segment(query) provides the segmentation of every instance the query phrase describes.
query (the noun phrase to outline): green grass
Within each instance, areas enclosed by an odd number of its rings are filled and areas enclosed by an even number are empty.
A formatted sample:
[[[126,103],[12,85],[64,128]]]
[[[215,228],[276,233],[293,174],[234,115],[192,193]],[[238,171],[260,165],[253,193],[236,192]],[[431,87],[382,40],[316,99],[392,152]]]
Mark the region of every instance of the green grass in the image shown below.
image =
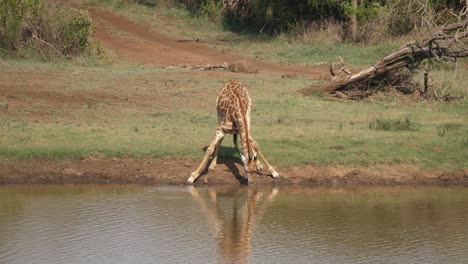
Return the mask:
[[[5,86],[16,85],[15,99],[23,102],[21,107],[12,112],[0,111],[0,155],[1,159],[36,157],[79,157],[95,153],[108,156],[188,156],[200,159],[203,153],[202,147],[210,143],[216,126],[215,100],[217,91],[227,79],[238,78],[248,86],[253,100],[252,123],[252,134],[272,163],[285,166],[310,164],[323,165],[345,165],[406,164],[417,165],[427,168],[466,168],[468,164],[468,105],[466,101],[451,103],[429,101],[421,102],[387,98],[371,102],[330,101],[323,97],[311,96],[305,97],[295,91],[309,85],[315,81],[302,77],[287,80],[272,74],[247,75],[227,74],[214,77],[204,72],[194,72],[184,69],[165,69],[148,66],[129,66],[121,65],[88,67],[71,64],[64,66],[31,62],[12,61],[9,67],[3,67],[1,77]],[[33,93],[23,93],[24,85],[14,76],[30,76],[40,74],[47,80],[34,86],[35,90],[49,93],[60,98],[79,98],[62,105],[51,97],[33,97]],[[221,158],[236,158],[231,139],[229,135],[224,142]],[[379,130],[370,129],[369,124],[375,121],[392,123],[391,127],[404,127]],[[418,129],[406,131],[416,123]],[[8,100],[10,94],[3,94]]]
[[[397,119],[385,119],[377,118],[373,120],[369,123],[369,128],[374,130],[395,131],[416,131],[419,125],[411,121],[406,117],[407,118],[401,119],[403,120]]]
[[[253,45],[248,42],[242,42],[233,47],[239,52],[248,48],[251,49],[254,57],[262,60],[279,61],[292,63],[318,65],[316,64],[327,64],[330,60],[337,61],[341,56],[348,65],[365,65],[374,63],[386,54],[398,47],[398,44],[392,43],[387,43],[377,46],[367,46],[355,44],[344,43],[331,45],[313,44],[305,44],[298,42],[289,42],[280,38],[271,40],[259,41]]]
[[[202,148],[211,142],[216,125],[215,101],[217,92],[228,79],[239,79],[248,86],[253,100],[252,123],[252,134],[273,164],[288,166],[304,164],[366,166],[378,164],[408,164],[431,168],[468,168],[468,103],[465,98],[451,103],[432,101],[413,101],[389,96],[366,102],[344,101],[330,101],[320,94],[304,97],[296,91],[319,81],[302,77],[287,79],[272,74],[247,75],[230,73],[215,75],[178,68],[170,69],[140,65],[107,64],[85,59],[75,59],[71,61],[60,60],[47,63],[31,60],[8,60],[8,64],[0,64],[0,159],[38,157],[79,157],[96,153],[108,156],[187,156],[198,158],[202,157]],[[378,46],[366,47],[350,44],[338,44],[329,46],[291,41],[284,37],[262,37],[225,32],[219,25],[211,23],[205,18],[192,18],[186,10],[179,8],[150,8],[122,2],[121,6],[113,6],[114,0],[100,2],[140,23],[147,23],[154,28],[184,38],[199,38],[220,49],[224,49],[267,60],[317,64],[342,56],[347,63],[360,65],[371,63],[398,45],[384,43]],[[463,96],[466,92],[467,80],[459,69],[457,75],[461,78],[461,84],[449,83],[454,74],[447,70],[435,79],[448,83],[446,92]],[[233,150],[232,141],[228,135],[220,155],[224,158],[238,158]],[[3,110],[13,101],[20,101],[19,106],[12,111]],[[15,87],[6,93],[3,87]],[[163,22],[161,18],[172,18]]]

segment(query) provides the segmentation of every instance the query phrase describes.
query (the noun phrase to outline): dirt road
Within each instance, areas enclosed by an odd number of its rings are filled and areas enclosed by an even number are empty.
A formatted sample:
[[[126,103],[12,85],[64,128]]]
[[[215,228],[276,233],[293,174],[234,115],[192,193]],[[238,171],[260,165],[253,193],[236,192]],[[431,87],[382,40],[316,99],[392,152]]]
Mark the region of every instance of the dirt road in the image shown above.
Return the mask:
[[[182,41],[170,36],[149,29],[148,27],[134,23],[125,17],[118,15],[111,11],[90,6],[84,8],[90,12],[95,25],[95,38],[99,40],[106,48],[114,51],[120,56],[124,57],[130,62],[134,63],[153,64],[165,66],[191,66],[196,65],[232,63],[241,60],[246,60],[252,64],[262,72],[272,72],[280,74],[292,74],[303,75],[318,79],[326,74],[326,68],[321,66],[290,65],[285,63],[268,62],[245,58],[209,47],[207,44],[195,41]]]

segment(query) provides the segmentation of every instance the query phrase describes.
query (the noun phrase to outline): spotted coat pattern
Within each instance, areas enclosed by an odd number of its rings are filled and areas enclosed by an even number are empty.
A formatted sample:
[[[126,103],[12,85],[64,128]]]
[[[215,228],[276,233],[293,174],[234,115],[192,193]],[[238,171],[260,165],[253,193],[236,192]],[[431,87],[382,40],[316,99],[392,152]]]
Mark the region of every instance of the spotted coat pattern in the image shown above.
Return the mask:
[[[243,162],[245,175],[249,182],[251,181],[251,173],[255,170],[259,172],[263,171],[263,166],[257,157],[257,152],[268,167],[266,168],[274,178],[279,177],[279,175],[273,167],[267,161],[260,150],[258,145],[251,136],[250,131],[250,116],[252,101],[245,86],[236,80],[231,80],[219,91],[216,103],[217,107],[218,125],[215,136],[207,150],[203,159],[200,165],[191,175],[187,181],[192,184],[199,176],[201,172],[205,167],[208,162],[209,156],[213,155],[209,169],[214,170],[217,162],[217,158],[222,140],[226,134],[233,134],[235,147],[238,151],[236,136],[240,135],[242,146],[242,153],[239,152]]]

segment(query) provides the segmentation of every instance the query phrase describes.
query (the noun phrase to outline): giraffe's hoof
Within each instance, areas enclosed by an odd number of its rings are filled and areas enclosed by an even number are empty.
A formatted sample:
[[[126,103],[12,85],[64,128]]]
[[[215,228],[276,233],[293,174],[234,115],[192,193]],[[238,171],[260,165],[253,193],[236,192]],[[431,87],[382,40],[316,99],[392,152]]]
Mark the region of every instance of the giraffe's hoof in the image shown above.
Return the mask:
[[[251,183],[252,179],[251,175],[247,172],[244,174],[244,179],[245,179],[247,184]]]
[[[272,173],[272,177],[275,178],[279,178],[279,176],[280,176],[278,172],[274,171]]]
[[[215,163],[211,163],[209,167],[209,171],[214,171],[216,167],[217,164]]]
[[[189,184],[193,184],[196,178],[197,178],[197,174],[193,172],[192,172],[191,176],[187,179],[187,183]]]
[[[259,165],[256,165],[256,171],[260,173],[263,172],[263,167],[260,163]]]

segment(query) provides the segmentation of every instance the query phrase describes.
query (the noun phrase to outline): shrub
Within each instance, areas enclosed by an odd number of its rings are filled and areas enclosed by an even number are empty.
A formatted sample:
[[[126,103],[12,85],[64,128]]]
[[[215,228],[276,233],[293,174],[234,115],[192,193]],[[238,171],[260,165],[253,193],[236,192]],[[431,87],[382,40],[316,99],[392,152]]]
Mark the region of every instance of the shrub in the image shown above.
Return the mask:
[[[139,4],[151,7],[155,7],[157,5],[158,1],[156,0],[135,0],[136,3]]]
[[[417,124],[412,121],[411,122],[407,116],[404,120],[396,119],[381,119],[377,118],[371,121],[369,125],[369,128],[374,130],[395,131],[416,131],[417,129]]]
[[[29,17],[38,9],[39,5],[38,1],[31,0],[27,1],[17,0],[4,0],[0,2],[0,47],[9,50],[14,50],[23,30],[25,20]]]
[[[4,0],[2,3],[6,9],[1,9],[0,42],[0,47],[9,53],[17,55],[33,54],[43,58],[60,57],[71,57],[80,54],[88,48],[92,32],[91,28],[92,20],[87,12],[58,4],[54,1],[46,0],[41,1],[35,0],[24,1],[18,0]]]
[[[349,1],[339,0],[291,0],[287,1],[281,0],[234,0],[230,1],[222,0],[174,0],[186,6],[193,15],[206,15],[214,21],[222,22],[225,27],[234,31],[245,31],[275,34],[279,33],[298,32],[297,26],[303,28],[313,23],[321,24],[325,21],[337,21],[341,26],[344,35],[351,15],[356,15],[358,22],[358,30],[355,40],[359,42],[366,42],[377,43],[381,42],[383,37],[388,38],[407,34],[421,27],[421,12],[423,4],[425,12],[432,14],[436,13],[442,14],[441,18],[453,17],[447,10],[461,11],[464,6],[464,1],[456,0],[432,0],[428,2],[415,0],[410,1],[400,0],[360,0],[358,5],[355,9]]]

